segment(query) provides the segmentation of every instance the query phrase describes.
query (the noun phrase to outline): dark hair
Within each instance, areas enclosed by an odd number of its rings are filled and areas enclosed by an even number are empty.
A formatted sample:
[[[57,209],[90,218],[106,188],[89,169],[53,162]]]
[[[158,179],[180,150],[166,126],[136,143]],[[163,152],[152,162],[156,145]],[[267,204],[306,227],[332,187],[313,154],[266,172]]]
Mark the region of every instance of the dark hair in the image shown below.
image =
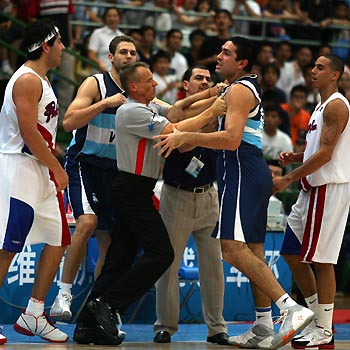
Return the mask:
[[[133,81],[134,81],[138,82],[139,80],[138,68],[143,67],[145,68],[149,68],[149,65],[146,63],[141,61],[137,61],[137,62],[130,63],[125,65],[121,67],[119,74],[121,83],[127,94],[129,94],[130,90],[129,89],[129,83]]]
[[[122,17],[121,12],[117,7],[107,7],[104,11],[101,18],[102,18],[102,21],[105,22],[106,17],[108,13],[110,10],[114,10],[117,11],[118,14],[120,18]]]
[[[184,73],[182,79],[182,81],[189,81],[192,75],[194,69],[199,69],[208,70],[208,68],[206,66],[198,64],[195,64],[187,69]]]
[[[113,55],[115,54],[117,47],[121,42],[129,42],[135,45],[135,49],[136,48],[135,41],[131,36],[121,35],[123,36],[117,36],[113,38],[109,45],[109,52]]]
[[[238,36],[234,36],[229,40],[237,47],[236,52],[237,56],[236,60],[243,60],[247,59],[248,63],[244,69],[247,73],[250,73],[251,69],[255,62],[257,57],[257,52],[255,44],[249,39],[242,37]]]
[[[295,92],[303,92],[305,95],[306,98],[307,94],[307,88],[303,85],[300,84],[298,85],[293,86],[292,90],[291,88],[290,96],[294,95]]]
[[[47,41],[48,45],[51,47],[53,46],[57,36],[59,34],[55,25],[53,21],[46,19],[41,19],[34,22],[27,27],[24,34],[21,46],[22,50],[27,53],[27,58],[34,61],[39,59],[41,56],[43,51],[41,45],[50,34],[55,34],[51,39]],[[31,52],[29,50],[34,44],[41,44],[38,48]]]
[[[183,36],[183,35],[181,31],[181,30],[173,28],[166,32],[166,40],[167,40],[175,33],[180,33],[182,38]]]
[[[207,34],[202,30],[200,29],[196,29],[192,31],[189,36],[189,41],[192,42],[192,40],[193,40],[195,36],[200,36],[204,38],[207,38]]]
[[[273,112],[277,112],[280,118],[282,119],[281,111],[281,107],[277,104],[270,104],[264,107],[264,111],[265,115],[268,113]]]
[[[314,63],[309,63],[307,64],[302,68],[302,72],[304,76],[305,76],[305,75],[310,68],[312,70],[314,67]]]
[[[233,23],[233,19],[231,14],[228,10],[223,8],[220,8],[215,10],[215,13],[213,19],[214,17],[214,21],[218,16],[218,15],[223,13],[223,14],[227,15],[227,16]]]
[[[264,76],[267,72],[267,71],[271,69],[274,70],[278,77],[280,77],[280,70],[278,66],[273,62],[271,62],[261,67],[261,75]]]
[[[154,27],[149,25],[144,25],[139,28],[139,31],[142,37],[144,36],[147,31],[151,30],[153,32],[153,36],[156,37],[156,31]]]
[[[154,54],[151,58],[151,69],[153,72],[153,67],[154,63],[156,63],[159,59],[163,58],[167,59],[169,63],[171,62],[171,58],[169,54],[165,51],[164,50],[160,50]]]
[[[330,53],[331,54],[327,54],[321,55],[330,61],[330,65],[331,69],[340,73],[338,80],[340,79],[344,72],[344,61],[338,56],[334,54]]]

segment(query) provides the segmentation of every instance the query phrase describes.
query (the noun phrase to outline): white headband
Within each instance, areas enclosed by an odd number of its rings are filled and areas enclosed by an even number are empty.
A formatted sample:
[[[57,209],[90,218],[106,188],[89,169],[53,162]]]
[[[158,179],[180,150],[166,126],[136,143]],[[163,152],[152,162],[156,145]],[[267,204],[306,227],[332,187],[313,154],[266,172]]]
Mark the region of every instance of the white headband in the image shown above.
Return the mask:
[[[54,32],[52,32],[49,34],[47,36],[43,41],[40,41],[32,45],[28,48],[28,52],[32,52],[36,50],[41,47],[41,45],[45,42],[47,42],[57,35],[59,33],[59,29],[55,26],[54,27]]]

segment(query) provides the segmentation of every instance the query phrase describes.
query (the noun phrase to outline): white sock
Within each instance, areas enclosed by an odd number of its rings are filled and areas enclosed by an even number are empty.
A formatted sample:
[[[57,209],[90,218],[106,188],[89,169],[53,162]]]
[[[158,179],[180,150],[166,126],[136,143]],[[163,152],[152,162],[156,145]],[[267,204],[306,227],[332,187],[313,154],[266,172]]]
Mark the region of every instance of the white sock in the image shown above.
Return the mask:
[[[305,298],[305,301],[309,309],[313,311],[314,312],[316,317],[317,317],[319,304],[318,303],[318,295],[316,292],[315,294],[309,297]]]
[[[44,301],[41,301],[31,297],[29,301],[25,312],[26,314],[30,314],[36,317],[38,317],[42,315],[44,311]]]
[[[332,323],[333,317],[334,303],[330,304],[319,304],[318,313],[317,325],[322,327],[330,331],[332,330]]]
[[[64,294],[69,294],[71,295],[72,284],[60,282],[60,286],[59,295]]]
[[[277,307],[281,310],[292,307],[298,304],[287,294],[289,293],[286,293],[280,297],[276,302]]]
[[[273,328],[272,315],[272,308],[270,307],[272,306],[264,308],[256,307],[256,319],[255,324],[263,324],[268,327],[271,328]]]

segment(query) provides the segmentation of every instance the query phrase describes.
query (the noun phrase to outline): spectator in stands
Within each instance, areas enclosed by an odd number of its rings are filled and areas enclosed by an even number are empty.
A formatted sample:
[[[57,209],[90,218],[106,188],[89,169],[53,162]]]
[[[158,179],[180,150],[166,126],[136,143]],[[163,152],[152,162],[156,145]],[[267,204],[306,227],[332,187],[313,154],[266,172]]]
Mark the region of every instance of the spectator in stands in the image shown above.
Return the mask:
[[[274,60],[273,49],[272,43],[265,41],[259,45],[256,64],[257,62],[261,67],[261,68],[268,64]]]
[[[339,84],[338,82],[340,92],[346,97],[349,102],[350,102],[350,72],[348,71],[344,71],[344,72],[340,79],[339,80]]]
[[[202,13],[206,13],[211,16],[205,17],[201,23],[199,24],[198,28],[203,30],[208,35],[215,35],[217,34],[216,27],[214,23],[214,19],[215,11],[216,11],[218,7],[214,6],[210,0],[198,0],[197,6],[196,6],[195,10],[198,12]]]
[[[111,70],[111,63],[108,58],[109,48],[108,49],[109,44],[114,37],[124,35],[124,33],[118,29],[120,21],[121,15],[119,9],[115,7],[108,7],[104,12],[102,18],[104,25],[103,27],[95,29],[92,33],[89,44],[88,58],[94,62],[99,66],[99,70],[93,70],[93,73],[103,72]]]
[[[264,110],[264,125],[262,143],[263,141],[263,154],[265,159],[271,159],[276,160],[279,158],[279,154],[284,151],[293,152],[293,147],[292,142],[290,136],[279,129],[280,124],[282,123],[281,108],[279,105],[268,105]]]
[[[231,36],[231,29],[233,25],[233,20],[230,12],[225,9],[218,9],[215,13],[214,20],[217,30],[218,35],[214,36],[209,36],[203,43],[199,51],[198,56],[197,64],[200,64],[206,66],[210,72],[214,83],[224,80],[215,72],[216,63],[217,61],[217,56],[221,51],[222,46]]]
[[[350,32],[349,28],[350,24],[350,15],[348,6],[345,1],[336,1],[335,6],[334,12],[334,16],[326,19],[320,22],[320,28],[326,28],[330,25],[340,25],[344,27],[341,29],[332,29],[331,40],[337,43],[342,44],[347,46],[334,46],[332,52],[342,58],[344,62],[346,62],[350,53],[350,48],[349,50],[350,42]]]
[[[287,101],[284,91],[276,86],[277,81],[280,75],[280,71],[276,64],[273,62],[271,62],[266,65],[262,66],[261,73],[261,81],[260,85],[263,91],[265,92],[271,90],[275,91],[279,96],[279,99],[280,103],[286,103]]]
[[[74,48],[74,44],[71,40],[73,37],[72,32],[72,28],[70,24],[70,16],[75,12],[72,0],[67,0],[60,2],[53,0],[31,0],[29,8],[29,15],[34,18],[43,18],[52,20],[59,29],[62,37],[62,42],[66,48]],[[58,99],[60,119],[63,120],[66,110],[72,99],[75,89],[75,57],[65,51],[63,53],[61,65],[58,67],[58,71],[65,77],[72,82],[69,82],[62,78],[58,78]]]
[[[262,7],[262,13],[264,17],[272,19],[285,19],[298,20],[301,18],[294,13],[291,12],[288,8],[288,4],[286,0],[269,0],[266,6]],[[287,27],[281,23],[269,23],[267,26],[267,36],[282,39],[288,39],[289,37],[287,31]]]
[[[301,20],[306,26],[293,27],[293,37],[327,42],[329,38],[327,33],[323,31],[316,27],[312,27],[311,24],[317,24],[328,17],[333,14],[334,0],[296,0],[292,1],[293,11]]]
[[[155,28],[153,26],[146,25],[142,26],[141,26],[139,30],[141,34],[141,41],[137,51],[138,55],[138,60],[142,61],[146,63],[151,64],[151,58],[154,53],[154,50],[156,34]]]
[[[174,104],[177,99],[177,91],[178,93],[177,84],[178,80],[176,74],[169,74],[169,71],[171,59],[168,53],[160,49],[156,54],[152,56],[152,60],[151,69],[153,73],[153,78],[158,84],[156,87],[156,97],[170,104]]]
[[[292,64],[290,61],[293,51],[291,43],[287,41],[283,41],[278,43],[275,54],[275,61],[274,61],[280,70],[280,75],[276,85],[278,87],[284,91],[288,100],[289,96],[290,86],[292,81],[293,75],[293,69]]]
[[[312,79],[312,70],[315,64],[311,63],[307,65],[306,65],[303,70],[303,75],[305,82],[305,86],[307,90],[307,99],[305,108],[310,114],[311,115],[316,106],[321,100],[320,93],[319,95],[318,89],[317,89],[313,86]]]
[[[263,92],[262,97],[262,101],[263,107],[264,109],[271,105],[279,105],[283,102],[280,101],[280,97],[276,91],[272,90],[268,90]],[[287,112],[283,109],[281,109],[280,113],[282,120],[281,124],[279,125],[279,129],[284,132],[290,136],[290,118],[288,112]]]
[[[188,48],[190,44],[189,39],[189,35],[194,28],[199,28],[201,24],[205,22],[207,18],[197,15],[198,13],[195,9],[199,0],[183,0],[181,6],[173,5],[173,9],[175,16],[172,27],[181,30],[183,37],[183,46]]]
[[[163,10],[167,10],[167,12],[158,13],[160,12],[155,13],[149,12],[145,20],[145,25],[149,25],[154,27],[157,33],[156,40],[159,41],[158,47],[159,46],[163,45],[164,33],[172,28],[172,18],[170,12],[170,4],[169,0],[154,0],[153,3],[155,9]]]
[[[285,111],[289,113],[290,118],[291,132],[291,137],[294,148],[296,146],[298,140],[298,145],[300,145],[300,142],[305,142],[305,136],[308,129],[308,124],[310,119],[310,115],[305,108],[306,104],[307,90],[305,86],[301,85],[298,85],[293,87],[291,91],[290,102],[286,104],[282,104],[281,106]]]
[[[3,34],[5,32],[11,27],[11,22],[7,17],[2,15],[2,13],[9,15],[11,15],[12,10],[12,6],[9,0],[1,0],[0,3],[0,36],[3,40],[4,39]],[[0,48],[0,61],[1,63],[0,67],[1,71],[10,76],[11,75],[13,74],[14,70],[10,63],[8,49],[2,46]]]
[[[322,43],[317,49],[315,56],[315,58],[316,60],[319,56],[327,54],[332,53],[332,47],[327,43]]]
[[[241,16],[254,17],[254,18],[262,16],[261,8],[257,1],[251,0],[221,0],[221,8],[224,8],[231,12],[233,16]],[[259,28],[261,31],[261,25],[256,22],[252,22],[245,20],[235,20],[235,32],[242,34],[257,34]]]
[[[188,69],[188,65],[187,61],[185,57],[181,52],[183,36],[179,29],[172,29],[166,33],[165,41],[166,47],[166,51],[169,55],[171,59],[170,67],[174,73],[177,77],[178,82],[180,82],[184,73]]]
[[[190,43],[190,47],[188,50],[184,51],[183,52],[189,66],[193,66],[197,60],[198,58],[199,51],[204,41],[205,41],[207,37],[206,33],[202,30],[200,29],[196,29],[191,32],[189,37]]]
[[[133,28],[128,31],[128,36],[130,36],[134,39],[136,48],[137,48],[137,51],[140,46],[141,46],[142,36],[139,29],[137,28]]]
[[[291,66],[293,70],[293,73],[292,78],[290,82],[289,89],[288,87],[286,92],[288,98],[289,95],[290,97],[290,92],[293,86],[300,85],[305,85],[305,81],[303,75],[303,70],[305,66],[313,62],[313,54],[311,50],[308,46],[302,46],[297,49],[297,50],[295,54],[295,59],[291,62]]]

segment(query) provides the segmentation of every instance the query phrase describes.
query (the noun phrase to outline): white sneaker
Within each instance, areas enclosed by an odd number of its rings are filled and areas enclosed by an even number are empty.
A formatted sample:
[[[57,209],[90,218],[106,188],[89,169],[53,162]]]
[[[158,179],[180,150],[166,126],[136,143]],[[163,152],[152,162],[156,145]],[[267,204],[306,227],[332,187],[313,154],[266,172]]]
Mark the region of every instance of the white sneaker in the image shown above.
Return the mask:
[[[319,326],[316,326],[314,330],[308,334],[301,338],[295,339],[292,340],[292,347],[296,349],[314,348],[323,349],[335,349],[334,342],[334,337],[332,331]]]
[[[7,341],[7,339],[2,333],[3,328],[0,326],[0,345],[5,344]]]
[[[299,339],[313,332],[316,328],[316,319],[314,319],[311,323],[298,334],[293,337],[292,342],[295,340]]]
[[[278,333],[276,334],[271,343],[271,348],[276,349],[285,345],[300,331],[306,327],[313,319],[315,315],[311,310],[298,304],[294,306],[281,311],[282,319],[282,323]]]
[[[228,343],[231,345],[243,348],[260,349],[270,349],[271,342],[275,334],[273,328],[268,327],[263,324],[254,324],[248,331],[241,335],[235,336],[230,336],[228,339]]]
[[[14,326],[14,330],[20,333],[28,336],[32,336],[37,335],[43,339],[50,342],[59,343],[63,343],[68,341],[69,336],[58,329],[59,328],[54,327],[48,319],[45,313],[43,315],[36,317],[32,315],[28,314],[24,311],[17,321]]]
[[[57,295],[53,304],[50,310],[50,317],[59,318],[57,319],[64,320],[70,320],[72,316],[72,313],[70,309],[71,304],[72,300],[72,295],[67,293],[63,293]]]

